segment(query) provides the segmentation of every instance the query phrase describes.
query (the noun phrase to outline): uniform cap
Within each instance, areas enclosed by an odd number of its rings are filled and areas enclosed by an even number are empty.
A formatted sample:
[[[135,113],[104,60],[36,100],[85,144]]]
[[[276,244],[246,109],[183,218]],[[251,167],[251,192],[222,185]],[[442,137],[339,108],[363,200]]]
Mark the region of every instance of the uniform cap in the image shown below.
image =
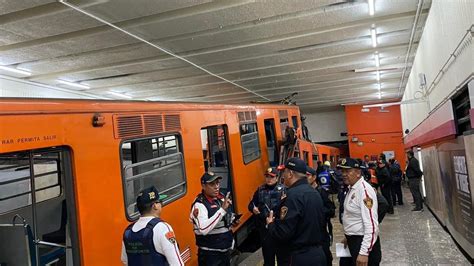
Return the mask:
[[[284,165],[281,165],[277,168],[280,170],[287,169],[291,170],[304,174],[306,174],[307,170],[307,167],[305,162],[298,158],[295,157],[288,159]]]
[[[139,193],[136,200],[137,204],[142,206],[153,202],[159,202],[166,198],[168,196],[166,195],[160,195],[158,190],[157,190],[155,186],[151,186],[151,187],[146,188],[139,192]]]
[[[204,184],[213,182],[218,179],[222,179],[222,176],[217,175],[214,173],[209,171],[209,172],[204,173],[201,178],[201,184]]]
[[[338,165],[337,164],[337,168],[348,169],[354,168],[361,169],[361,166],[359,162],[355,159],[348,157],[343,159],[342,159]]]
[[[276,177],[278,173],[277,169],[275,167],[271,167],[267,169],[265,173],[265,177],[266,176]]]
[[[313,168],[308,166],[307,169],[307,173],[311,174],[312,175],[317,175],[317,171]]]

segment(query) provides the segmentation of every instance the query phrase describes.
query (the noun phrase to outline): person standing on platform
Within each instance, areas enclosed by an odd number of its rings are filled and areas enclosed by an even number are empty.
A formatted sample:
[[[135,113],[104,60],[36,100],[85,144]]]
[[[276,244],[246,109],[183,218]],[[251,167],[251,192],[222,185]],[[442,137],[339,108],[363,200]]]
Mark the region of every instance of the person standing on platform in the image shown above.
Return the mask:
[[[279,266],[283,262],[278,253],[277,255],[277,246],[274,240],[268,235],[268,231],[266,227],[266,219],[272,210],[277,216],[281,200],[285,192],[285,187],[278,183],[278,171],[274,166],[272,168],[268,168],[265,174],[265,184],[261,185],[255,192],[248,206],[249,211],[255,215],[257,226],[261,241],[262,248],[262,252],[264,259],[264,265],[275,265],[275,256],[278,256],[277,259]]]
[[[140,218],[134,223],[129,225],[126,229],[123,236],[122,251],[121,259],[123,264],[132,266],[161,265],[184,265],[181,257],[173,230],[170,225],[160,219],[162,207],[162,201],[165,197],[160,195],[157,189],[154,186],[143,190],[139,193],[136,201],[136,205],[140,214]]]
[[[394,207],[398,202],[398,205],[403,205],[403,197],[402,193],[401,186],[402,177],[403,173],[399,164],[395,159],[390,159],[390,174],[392,178],[392,200]]]
[[[334,203],[330,200],[328,191],[318,184],[317,173],[312,167],[308,167],[307,174],[307,178],[309,185],[319,192],[322,199],[324,208],[323,210],[325,217],[326,224],[325,227],[323,241],[323,248],[326,258],[326,265],[332,265],[333,258],[330,249],[333,237],[333,227],[330,219],[335,217],[335,210],[336,208]]]
[[[376,169],[376,175],[378,183],[379,187],[380,185],[382,195],[384,196],[387,201],[389,205],[388,213],[390,214],[394,214],[393,204],[392,199],[392,188],[391,190],[392,181],[388,167],[388,162],[384,161],[384,157],[381,157]]]
[[[408,179],[410,190],[412,194],[414,199],[415,207],[412,211],[423,211],[422,196],[420,190],[420,183],[423,173],[420,168],[418,160],[414,156],[414,154],[411,150],[407,152],[408,162],[406,170],[406,176]]]
[[[380,241],[378,237],[379,232],[378,213],[377,215],[378,205],[377,196],[375,190],[362,178],[361,169],[361,165],[355,160],[351,158],[347,158],[342,160],[338,166],[342,171],[344,181],[350,188],[346,195],[344,202],[343,225],[345,236],[343,240],[344,245],[348,246],[352,257],[353,265],[379,265],[381,260],[381,250]]]
[[[284,183],[287,187],[287,195],[282,202],[279,215],[279,219],[275,219],[273,210],[267,218],[267,225],[270,236],[280,243],[284,244],[285,250],[281,250],[284,254],[289,253],[288,261],[293,265],[326,265],[326,259],[322,248],[324,232],[325,222],[322,199],[318,192],[313,189],[308,183],[306,177],[307,167],[305,162],[298,158],[289,158],[284,165],[279,168],[284,169],[282,176]]]
[[[234,246],[234,240],[231,228],[232,225],[238,224],[238,220],[233,221],[233,215],[230,211],[230,206],[232,202],[230,198],[230,192],[225,196],[221,194],[219,189],[222,177],[210,172],[202,174],[201,180],[202,192],[196,198],[191,208],[190,220],[192,221],[198,249],[198,266],[230,266],[231,252]]]

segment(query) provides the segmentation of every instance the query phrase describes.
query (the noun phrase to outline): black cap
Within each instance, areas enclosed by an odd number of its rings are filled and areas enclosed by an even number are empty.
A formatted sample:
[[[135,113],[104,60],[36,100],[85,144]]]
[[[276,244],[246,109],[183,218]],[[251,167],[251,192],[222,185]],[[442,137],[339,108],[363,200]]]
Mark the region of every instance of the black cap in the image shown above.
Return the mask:
[[[265,177],[266,176],[276,177],[278,173],[277,169],[275,167],[271,167],[267,169],[265,173]]]
[[[201,177],[201,184],[204,184],[213,182],[218,179],[222,179],[222,177],[217,175],[214,173],[209,171],[209,172],[204,173]]]
[[[279,168],[279,170],[287,169],[291,170],[304,174],[306,174],[307,170],[307,167],[305,162],[298,158],[295,157],[288,159],[284,165],[280,165]]]
[[[312,175],[317,175],[317,171],[313,168],[308,166],[307,169],[307,173],[311,174]]]
[[[149,203],[155,202],[159,202],[166,198],[168,196],[166,195],[160,195],[158,190],[153,186],[150,187],[142,190],[138,195],[136,200],[137,204],[142,206]]]
[[[362,168],[360,163],[355,159],[347,157],[347,158],[342,159],[338,165],[337,164],[337,168],[347,169],[354,168],[360,169]]]

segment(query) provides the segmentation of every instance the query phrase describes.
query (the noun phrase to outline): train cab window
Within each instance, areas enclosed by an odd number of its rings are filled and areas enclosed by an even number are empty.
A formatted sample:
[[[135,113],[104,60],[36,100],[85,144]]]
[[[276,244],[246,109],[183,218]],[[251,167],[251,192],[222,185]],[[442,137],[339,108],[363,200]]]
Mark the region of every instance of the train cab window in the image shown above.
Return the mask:
[[[297,116],[292,116],[292,120],[293,126],[296,130],[299,126],[298,121],[298,120]]]
[[[313,165],[316,169],[317,163],[319,160],[319,155],[317,154],[313,154],[312,156],[313,164]]]
[[[185,194],[186,190],[186,180],[183,155],[181,151],[180,139],[178,135],[167,135],[143,139],[133,140],[122,143],[121,149],[122,159],[122,172],[124,184],[124,189],[126,212],[128,218],[132,220],[138,218],[139,214],[135,203],[137,194],[143,189],[153,185],[166,197],[162,203],[165,205],[179,198]]]
[[[303,159],[308,166],[309,160],[309,152],[305,151],[303,151]]]
[[[282,138],[285,138],[285,133],[286,129],[289,125],[288,118],[281,118],[280,121],[280,126]]]
[[[240,124],[240,132],[242,148],[243,158],[244,163],[247,164],[259,158],[261,152],[259,142],[257,123],[250,123],[246,124]]]

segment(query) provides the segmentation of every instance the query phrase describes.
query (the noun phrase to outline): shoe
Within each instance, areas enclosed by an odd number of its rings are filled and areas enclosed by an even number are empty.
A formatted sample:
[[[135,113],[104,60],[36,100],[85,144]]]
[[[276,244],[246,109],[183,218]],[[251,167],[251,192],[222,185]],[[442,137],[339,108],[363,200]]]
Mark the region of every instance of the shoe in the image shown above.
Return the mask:
[[[413,212],[422,212],[423,210],[423,208],[419,209],[417,208],[412,209]]]

